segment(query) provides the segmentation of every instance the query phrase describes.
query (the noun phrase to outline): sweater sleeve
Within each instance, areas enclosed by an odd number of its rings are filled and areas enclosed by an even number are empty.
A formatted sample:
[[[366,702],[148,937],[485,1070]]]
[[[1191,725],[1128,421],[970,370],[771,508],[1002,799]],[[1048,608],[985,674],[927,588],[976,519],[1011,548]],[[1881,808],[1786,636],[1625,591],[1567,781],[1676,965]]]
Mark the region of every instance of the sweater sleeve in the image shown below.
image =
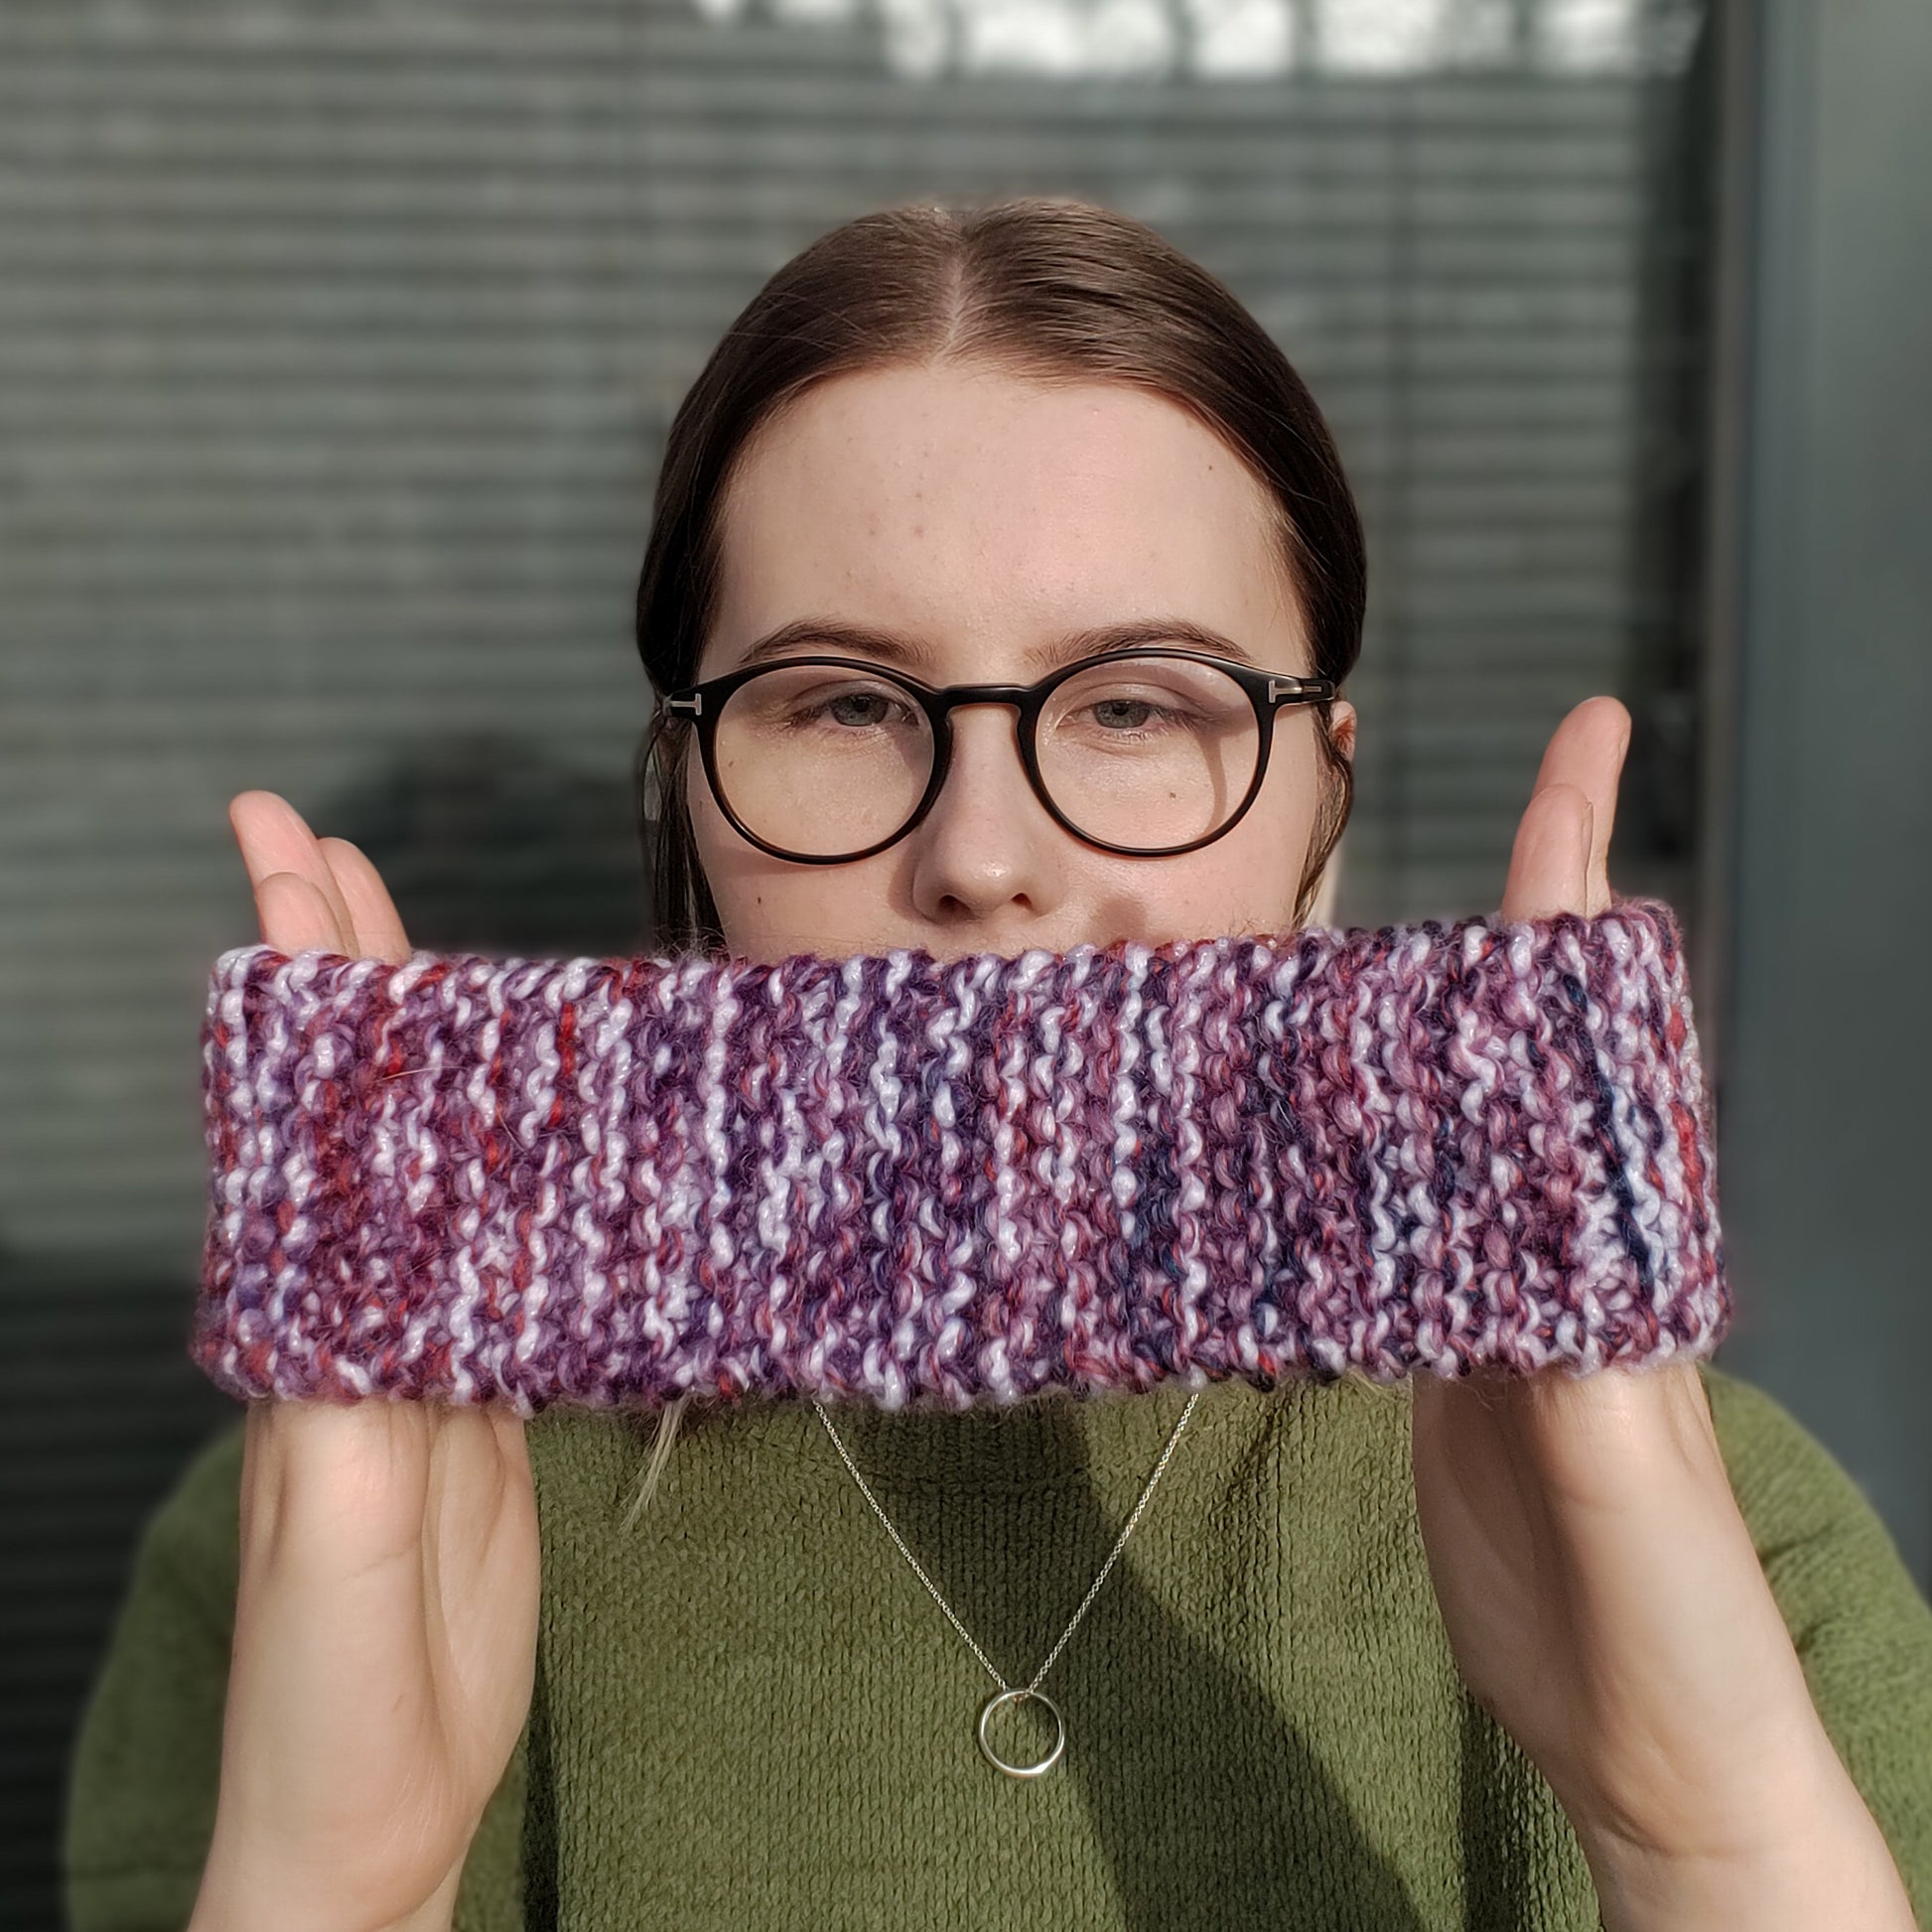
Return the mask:
[[[130,1577],[74,1737],[69,1768],[61,1854],[69,1932],[180,1932],[192,1912],[212,1832],[237,1571],[239,1480],[244,1424],[238,1418],[204,1445],[149,1519],[137,1544]]]
[[[1708,1363],[1701,1365],[1727,1473],[1767,1580],[1795,1644],[1820,1720],[1894,1856],[1919,1923],[1932,1927],[1932,1611],[1883,1520],[1848,1471],[1769,1392]]]
[[[239,1497],[245,1418],[239,1418],[199,1449],[146,1525],[137,1546],[131,1576],[77,1727],[69,1766],[61,1854],[68,1932],[182,1932],[191,1918],[213,1830],[239,1564]],[[472,1843],[455,1909],[454,1932],[524,1932],[520,1869],[526,1745],[521,1739]]]

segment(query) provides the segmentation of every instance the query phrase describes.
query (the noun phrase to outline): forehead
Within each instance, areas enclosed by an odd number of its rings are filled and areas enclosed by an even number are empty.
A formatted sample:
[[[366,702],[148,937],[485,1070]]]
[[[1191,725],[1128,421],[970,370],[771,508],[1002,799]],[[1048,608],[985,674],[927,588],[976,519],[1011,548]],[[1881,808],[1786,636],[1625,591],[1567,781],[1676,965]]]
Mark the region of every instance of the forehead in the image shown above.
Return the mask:
[[[1300,640],[1268,493],[1234,451],[1178,403],[1122,382],[1038,382],[980,364],[881,368],[822,382],[765,423],[743,452],[723,510],[721,594],[706,665],[722,665],[762,631],[807,616],[908,631],[925,640],[948,667],[1014,661],[1027,646],[1063,631],[1151,617],[1183,617],[1238,637],[1265,661],[1299,669]]]

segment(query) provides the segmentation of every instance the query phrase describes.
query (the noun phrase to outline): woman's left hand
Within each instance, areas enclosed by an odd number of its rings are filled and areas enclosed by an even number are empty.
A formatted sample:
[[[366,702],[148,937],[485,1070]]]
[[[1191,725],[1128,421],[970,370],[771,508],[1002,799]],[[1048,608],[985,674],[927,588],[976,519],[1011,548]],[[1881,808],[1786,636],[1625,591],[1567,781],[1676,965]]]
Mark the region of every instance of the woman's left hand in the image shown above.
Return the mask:
[[[1682,1361],[1639,1369],[1614,1365],[1578,1378],[1554,1368],[1526,1377],[1487,1372],[1455,1382],[1425,1372],[1414,1378],[1412,1462],[1419,1517],[1433,1583],[1458,1669],[1478,1702],[1521,1745],[1562,1802],[1595,1867],[1620,1856],[1705,1865],[1785,1855],[1819,1813],[1838,1818],[1850,1786],[1811,1700],[1801,1665],[1731,1491],[1697,1364]],[[1512,919],[1608,908],[1607,848],[1630,718],[1615,698],[1594,697],[1571,710],[1552,737],[1516,837],[1502,913]]]

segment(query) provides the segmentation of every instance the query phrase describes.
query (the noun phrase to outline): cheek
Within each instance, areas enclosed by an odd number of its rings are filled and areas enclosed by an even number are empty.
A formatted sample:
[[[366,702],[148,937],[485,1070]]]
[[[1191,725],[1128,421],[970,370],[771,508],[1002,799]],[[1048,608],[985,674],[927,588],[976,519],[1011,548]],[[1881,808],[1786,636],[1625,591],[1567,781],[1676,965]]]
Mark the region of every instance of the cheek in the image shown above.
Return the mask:
[[[1304,837],[1312,826],[1319,794],[1318,753],[1311,723],[1285,719],[1278,722],[1263,786],[1250,811],[1249,818],[1260,820],[1273,838]],[[1248,829],[1246,820],[1237,832]]]
[[[685,777],[685,794],[697,860],[733,946],[754,949],[776,943],[786,948],[837,942],[824,936],[835,930],[839,908],[852,900],[868,906],[881,900],[889,886],[866,868],[834,868],[841,877],[832,885],[820,869],[791,866],[766,855],[741,837],[723,815],[695,759]]]
[[[733,849],[744,850],[744,842],[737,837],[718,810],[695,748],[684,771],[683,784],[686,809],[700,853],[707,864],[729,864]]]
[[[1290,928],[1312,833],[1316,792],[1307,754],[1279,731],[1262,787],[1240,822],[1221,839],[1178,861],[1157,884],[1144,878],[1138,882],[1153,926],[1164,933],[1196,934],[1242,930],[1285,931]]]
[[[1293,897],[1311,848],[1319,807],[1321,779],[1314,743],[1306,726],[1297,732],[1278,729],[1263,785],[1246,815],[1222,843],[1224,853],[1211,848],[1200,857],[1216,856],[1217,865],[1244,868],[1272,889]]]
[[[698,749],[695,745],[684,764],[684,810],[692,822],[692,831],[705,858],[711,858],[719,845],[719,832],[728,830],[711,799],[711,788],[698,759]]]
[[[695,756],[684,779],[685,800],[697,862],[721,913],[729,918],[728,905],[737,900],[736,881],[759,862],[761,856],[736,833],[720,812]]]

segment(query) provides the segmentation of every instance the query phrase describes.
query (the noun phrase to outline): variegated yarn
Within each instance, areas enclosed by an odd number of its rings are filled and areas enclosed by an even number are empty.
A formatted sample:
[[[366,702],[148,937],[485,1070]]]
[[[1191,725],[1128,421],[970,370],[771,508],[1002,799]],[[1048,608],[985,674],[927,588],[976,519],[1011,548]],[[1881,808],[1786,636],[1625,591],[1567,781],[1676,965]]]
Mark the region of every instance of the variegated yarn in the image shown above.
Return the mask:
[[[404,963],[240,946],[214,963],[202,1038],[211,1193],[193,1358],[236,1397],[503,1401],[527,1418],[553,1403],[658,1405],[684,1392],[950,1407],[1243,1377],[1266,1388],[1291,1375],[1588,1371],[1711,1353],[1729,1320],[1707,1114],[1677,923],[1665,901],[1625,897],[1600,914],[1444,922],[968,956],[943,964],[917,948],[851,957],[508,959],[418,951]]]

